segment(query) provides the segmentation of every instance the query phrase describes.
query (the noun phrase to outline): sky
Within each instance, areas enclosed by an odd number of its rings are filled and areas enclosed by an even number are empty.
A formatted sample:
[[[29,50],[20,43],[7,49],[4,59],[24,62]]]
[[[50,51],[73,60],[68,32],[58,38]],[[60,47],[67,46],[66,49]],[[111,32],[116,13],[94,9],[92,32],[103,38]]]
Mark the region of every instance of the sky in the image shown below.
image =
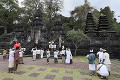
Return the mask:
[[[97,9],[98,10],[100,10],[100,8],[103,8],[107,6],[110,6],[110,9],[115,12],[115,15],[114,15],[117,19],[118,22],[120,22],[120,17],[117,16],[120,16],[120,0],[88,0],[89,3],[90,1],[91,6]],[[61,12],[60,13],[64,16],[69,17],[70,15],[70,11],[74,10],[75,7],[79,6],[84,4],[84,0],[63,0],[64,4],[63,2],[64,6]],[[18,0],[20,2],[24,0]]]

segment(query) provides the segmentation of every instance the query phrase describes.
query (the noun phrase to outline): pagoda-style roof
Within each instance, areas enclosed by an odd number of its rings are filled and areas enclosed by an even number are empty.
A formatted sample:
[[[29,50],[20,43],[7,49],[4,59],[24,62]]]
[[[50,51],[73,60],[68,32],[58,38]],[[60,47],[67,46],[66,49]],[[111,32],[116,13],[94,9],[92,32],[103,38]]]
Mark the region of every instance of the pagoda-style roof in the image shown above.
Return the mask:
[[[98,25],[98,31],[108,30],[111,29],[109,26],[108,20],[106,15],[100,15]]]
[[[95,27],[95,22],[91,13],[88,13],[87,16],[85,29],[85,33],[93,32],[97,30],[96,25]]]

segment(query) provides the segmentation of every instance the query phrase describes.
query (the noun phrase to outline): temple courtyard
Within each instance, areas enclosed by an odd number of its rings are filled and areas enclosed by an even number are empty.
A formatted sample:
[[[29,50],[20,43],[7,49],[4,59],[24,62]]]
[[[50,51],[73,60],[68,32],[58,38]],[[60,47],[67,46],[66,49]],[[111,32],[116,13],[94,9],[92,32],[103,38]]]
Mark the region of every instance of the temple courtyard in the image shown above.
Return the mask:
[[[32,57],[24,57],[24,64],[19,64],[18,69],[16,74],[12,73],[8,73],[8,60],[4,61],[2,59],[2,55],[0,55],[0,80],[101,80],[97,75],[91,76],[88,75],[89,70],[88,69],[88,61],[85,56],[74,56],[73,59],[73,64],[68,65],[63,63],[62,62],[60,58],[58,64],[54,64],[54,59],[50,59],[50,61],[49,65],[47,65],[46,58],[40,59],[35,60],[37,61],[32,61]],[[108,80],[120,80],[120,61],[116,59],[111,59],[112,64],[111,67],[111,74],[108,78]],[[96,59],[96,66],[98,63],[98,59]]]

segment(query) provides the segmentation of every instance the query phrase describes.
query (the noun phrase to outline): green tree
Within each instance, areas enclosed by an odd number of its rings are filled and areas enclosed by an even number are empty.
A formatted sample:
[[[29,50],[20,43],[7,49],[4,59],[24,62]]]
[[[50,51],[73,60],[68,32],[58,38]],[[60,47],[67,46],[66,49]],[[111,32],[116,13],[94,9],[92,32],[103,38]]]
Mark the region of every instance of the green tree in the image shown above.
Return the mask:
[[[74,55],[76,55],[76,52],[80,45],[85,42],[89,40],[89,37],[84,34],[82,30],[78,29],[77,31],[73,30],[68,31],[67,34],[67,39],[72,41],[72,42],[75,47],[75,51]]]
[[[22,2],[23,8],[22,6],[23,12],[23,19],[22,17],[26,30],[29,26],[29,23],[28,25],[29,20],[32,20],[33,16],[37,10],[37,9],[41,9],[42,12],[43,10],[43,2],[40,0],[25,0]]]
[[[75,29],[80,29],[84,30],[84,29],[86,22],[86,17],[88,13],[88,12],[92,11],[91,12],[95,9],[89,5],[91,4],[86,0],[85,1],[84,5],[76,7],[75,8],[72,12],[71,10],[71,17],[73,17],[74,21],[73,19],[73,23],[76,25],[74,25]]]
[[[102,9],[101,7],[100,12],[100,13],[106,15],[109,23],[109,25],[112,29],[113,30],[119,31],[120,29],[120,25],[117,21],[117,20],[114,16],[114,11],[111,10],[109,6],[106,7]]]
[[[63,0],[44,0],[44,6],[45,10],[44,8],[45,14],[45,21],[49,31],[50,29],[53,25],[54,22],[52,22],[56,19],[54,18],[57,17],[57,13],[59,10],[60,12],[63,6]]]
[[[13,25],[14,20],[16,20],[19,19],[19,15],[20,15],[20,9],[18,5],[18,1],[17,0],[0,0],[0,17],[1,17],[0,22],[1,24],[4,27],[4,33],[7,34],[7,32],[11,32],[12,29],[13,29],[14,27],[13,27],[14,25]],[[8,31],[9,30],[9,31]]]

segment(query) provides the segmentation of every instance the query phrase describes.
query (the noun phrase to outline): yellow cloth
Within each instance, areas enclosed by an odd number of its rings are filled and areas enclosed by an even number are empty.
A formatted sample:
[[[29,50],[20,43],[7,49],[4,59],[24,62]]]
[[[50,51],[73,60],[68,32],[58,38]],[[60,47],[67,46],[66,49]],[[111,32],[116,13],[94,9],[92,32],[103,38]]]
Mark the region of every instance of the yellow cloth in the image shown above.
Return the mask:
[[[3,56],[6,56],[7,50],[4,50],[3,52]]]

